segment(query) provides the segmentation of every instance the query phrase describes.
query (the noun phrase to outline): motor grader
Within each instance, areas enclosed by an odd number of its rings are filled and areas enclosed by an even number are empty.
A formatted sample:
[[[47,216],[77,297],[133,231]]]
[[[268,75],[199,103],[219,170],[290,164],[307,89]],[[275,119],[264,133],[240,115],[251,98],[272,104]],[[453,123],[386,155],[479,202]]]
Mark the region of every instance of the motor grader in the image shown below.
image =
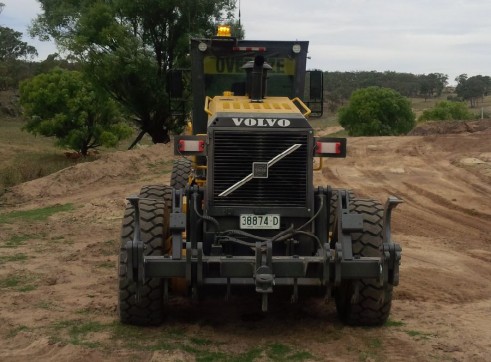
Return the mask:
[[[170,185],[146,185],[138,195],[129,197],[123,220],[119,261],[119,317],[124,324],[155,325],[162,322],[169,300],[177,294],[198,300],[208,291],[228,297],[240,290],[257,294],[262,311],[268,311],[269,296],[276,291],[285,291],[292,302],[300,302],[305,294],[334,299],[340,320],[353,325],[382,325],[390,313],[393,287],[398,285],[401,248],[391,240],[391,211],[402,201],[390,196],[384,206],[375,200],[357,198],[351,190],[313,185],[314,158],[346,157],[347,139],[315,136],[308,119],[310,111],[304,101],[308,41],[248,41],[220,35],[214,39],[191,39],[192,119],[192,134],[175,136],[174,147],[176,156]]]

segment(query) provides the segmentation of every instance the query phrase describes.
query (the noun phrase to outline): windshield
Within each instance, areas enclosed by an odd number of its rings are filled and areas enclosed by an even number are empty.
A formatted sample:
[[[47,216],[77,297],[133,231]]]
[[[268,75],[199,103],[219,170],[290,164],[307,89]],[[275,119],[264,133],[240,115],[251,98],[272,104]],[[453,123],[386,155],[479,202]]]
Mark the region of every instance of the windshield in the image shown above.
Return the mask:
[[[245,95],[246,71],[241,67],[248,61],[254,60],[254,56],[235,53],[230,55],[209,55],[204,57],[205,93],[209,96],[222,95],[224,91],[232,91],[236,95]],[[273,68],[268,73],[267,96],[279,96],[292,97],[294,92],[295,59],[289,57],[270,56],[265,55],[266,61]]]

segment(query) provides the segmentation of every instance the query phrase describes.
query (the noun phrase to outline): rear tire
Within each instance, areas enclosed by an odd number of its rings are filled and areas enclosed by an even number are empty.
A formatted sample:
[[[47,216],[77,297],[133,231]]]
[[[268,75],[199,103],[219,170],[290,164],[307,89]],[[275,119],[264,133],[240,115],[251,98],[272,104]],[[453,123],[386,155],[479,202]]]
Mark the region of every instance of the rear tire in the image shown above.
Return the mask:
[[[173,166],[171,177],[171,187],[178,189],[183,189],[188,185],[189,177],[191,173],[192,169],[191,161],[185,158],[181,158],[174,161]]]
[[[381,325],[385,323],[390,313],[393,287],[390,284],[384,287],[379,285],[378,281],[371,279],[362,279],[355,281],[343,281],[340,287],[335,288],[335,297],[337,313],[341,320],[347,324],[361,326],[372,326]],[[378,201],[370,200],[353,199],[350,203],[350,212],[363,215],[363,225],[364,229],[362,233],[352,233],[352,239],[353,255],[364,257],[380,257],[382,254],[380,248],[383,242],[383,237],[382,233],[383,225],[383,207]],[[353,298],[356,288],[356,283],[358,283],[359,293],[357,300]]]
[[[157,278],[153,279],[147,279],[140,289],[140,297],[137,301],[136,283],[128,280],[126,241],[133,240],[135,211],[129,203],[126,208],[121,231],[121,245],[119,257],[119,280],[118,311],[121,322],[126,324],[143,325],[158,325],[162,322],[163,316],[163,286],[162,279]],[[143,199],[139,201],[141,238],[145,246],[144,255],[149,255],[158,256],[163,255],[163,248],[165,240],[169,232],[169,215],[165,200],[147,200]]]

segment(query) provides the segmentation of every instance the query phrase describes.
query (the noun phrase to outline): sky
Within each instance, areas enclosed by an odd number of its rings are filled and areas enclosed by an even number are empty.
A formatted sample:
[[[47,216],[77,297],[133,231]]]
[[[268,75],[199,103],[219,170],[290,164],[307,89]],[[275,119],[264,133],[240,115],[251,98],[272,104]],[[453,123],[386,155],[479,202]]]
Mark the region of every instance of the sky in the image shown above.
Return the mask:
[[[329,71],[391,71],[424,74],[435,72],[448,74],[451,83],[459,74],[478,75],[491,75],[491,0],[278,0],[274,1],[256,0],[240,0],[241,20],[246,32],[246,40],[310,40],[308,68]],[[24,40],[37,48],[40,60],[56,50],[54,43],[40,42],[27,36],[27,28],[31,21],[41,10],[36,0],[0,0],[6,5],[0,17],[0,25],[10,27],[25,34]]]

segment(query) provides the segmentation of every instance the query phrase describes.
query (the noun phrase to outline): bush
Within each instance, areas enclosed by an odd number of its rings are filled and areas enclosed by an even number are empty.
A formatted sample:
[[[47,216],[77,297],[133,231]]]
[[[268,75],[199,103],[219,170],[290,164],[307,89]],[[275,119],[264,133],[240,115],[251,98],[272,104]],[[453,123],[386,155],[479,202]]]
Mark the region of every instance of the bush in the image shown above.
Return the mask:
[[[409,100],[392,89],[377,87],[368,87],[354,92],[351,97],[348,105],[340,109],[339,114],[339,122],[347,131],[350,136],[375,136],[398,135],[408,133],[415,125],[415,116],[411,109],[411,104]]]
[[[426,110],[423,113],[418,119],[418,121],[441,120],[469,120],[475,118],[474,114],[468,110],[468,108],[465,103],[461,102],[453,102],[443,101],[436,104],[434,108]]]

